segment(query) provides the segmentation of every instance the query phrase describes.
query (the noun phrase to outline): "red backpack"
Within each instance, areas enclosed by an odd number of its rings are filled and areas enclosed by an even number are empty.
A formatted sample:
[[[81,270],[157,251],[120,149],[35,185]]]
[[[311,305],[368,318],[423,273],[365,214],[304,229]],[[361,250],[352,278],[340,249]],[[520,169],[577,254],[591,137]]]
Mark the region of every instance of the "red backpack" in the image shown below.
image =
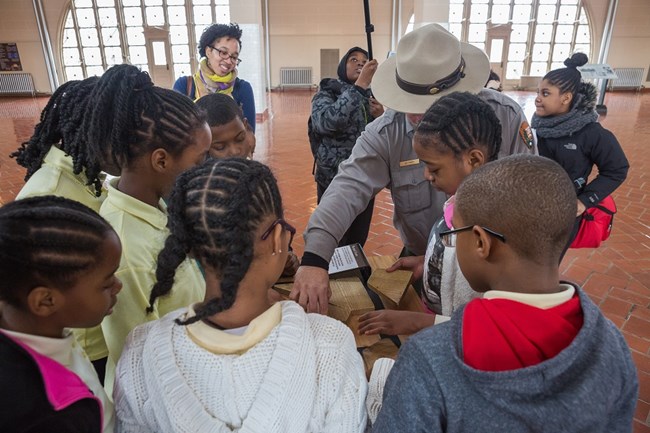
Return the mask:
[[[617,210],[614,200],[611,196],[607,196],[599,203],[595,206],[588,209],[582,214],[579,230],[575,238],[569,248],[596,248],[610,236],[613,222],[613,218]]]

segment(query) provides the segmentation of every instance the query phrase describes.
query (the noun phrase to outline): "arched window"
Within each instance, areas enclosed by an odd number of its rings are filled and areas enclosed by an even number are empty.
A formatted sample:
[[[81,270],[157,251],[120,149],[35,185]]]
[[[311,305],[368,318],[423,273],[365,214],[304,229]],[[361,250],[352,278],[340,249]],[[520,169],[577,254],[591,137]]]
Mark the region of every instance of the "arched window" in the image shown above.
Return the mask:
[[[517,80],[526,75],[543,76],[547,71],[563,66],[563,61],[574,52],[585,52],[590,58],[591,42],[591,34],[587,15],[582,4],[582,0],[450,0],[449,13],[449,30],[462,41],[468,42],[486,51],[490,56],[490,60],[493,65],[500,65],[501,73],[505,72],[505,80]]]
[[[161,59],[171,56],[171,62],[164,62],[172,65],[175,78],[191,74],[196,64],[197,42],[204,28],[213,23],[230,23],[229,0],[72,0],[64,22],[61,45],[64,80],[81,79],[96,75],[101,75],[110,66],[127,62],[149,71],[151,65],[159,65]],[[161,29],[165,36],[160,40]]]

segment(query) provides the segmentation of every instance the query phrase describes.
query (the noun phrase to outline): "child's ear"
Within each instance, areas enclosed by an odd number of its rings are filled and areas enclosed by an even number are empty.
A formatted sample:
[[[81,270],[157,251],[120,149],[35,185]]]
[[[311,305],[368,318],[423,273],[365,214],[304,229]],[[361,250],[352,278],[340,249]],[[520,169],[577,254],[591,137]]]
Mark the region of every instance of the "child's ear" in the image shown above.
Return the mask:
[[[282,234],[284,230],[281,224],[276,224],[273,231],[272,236],[273,246],[272,244],[273,249],[272,254],[275,255],[282,253],[283,246],[282,239]]]
[[[156,148],[151,154],[150,160],[152,166],[155,171],[160,172],[165,171],[168,167],[171,161],[171,156],[165,149],[161,148]]]
[[[476,255],[481,259],[486,260],[490,255],[493,251],[494,246],[493,242],[494,240],[484,229],[479,226],[473,226],[472,232],[474,239],[474,244]]]
[[[467,159],[470,166],[473,170],[483,165],[486,161],[485,155],[483,151],[477,148],[472,148],[474,149],[470,149],[467,155]]]
[[[35,315],[41,317],[48,317],[57,312],[63,305],[65,301],[62,293],[57,290],[42,286],[38,286],[30,291],[27,297],[27,306],[30,312]]]
[[[571,92],[567,92],[563,94],[562,93],[561,100],[563,105],[567,105],[570,104],[573,98],[573,94]]]

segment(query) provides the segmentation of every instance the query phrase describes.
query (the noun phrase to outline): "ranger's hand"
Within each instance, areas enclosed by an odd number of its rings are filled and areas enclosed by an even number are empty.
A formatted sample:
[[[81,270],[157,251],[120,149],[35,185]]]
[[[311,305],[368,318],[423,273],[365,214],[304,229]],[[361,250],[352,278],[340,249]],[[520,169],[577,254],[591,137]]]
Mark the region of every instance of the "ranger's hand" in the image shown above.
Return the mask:
[[[331,290],[329,284],[329,276],[327,270],[318,267],[310,266],[300,266],[297,271],[294,280],[293,288],[289,296],[293,300],[299,303],[308,312],[314,312],[322,314],[327,314],[328,308],[328,302],[331,295]]]

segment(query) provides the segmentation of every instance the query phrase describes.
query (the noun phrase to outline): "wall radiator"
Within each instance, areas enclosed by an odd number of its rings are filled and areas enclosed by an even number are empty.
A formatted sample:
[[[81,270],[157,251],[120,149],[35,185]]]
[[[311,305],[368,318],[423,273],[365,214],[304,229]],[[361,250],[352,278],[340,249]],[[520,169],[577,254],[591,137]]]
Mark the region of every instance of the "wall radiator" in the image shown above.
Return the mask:
[[[644,68],[613,68],[618,78],[610,80],[610,89],[616,89],[631,88],[639,90],[643,87],[643,83],[644,79],[643,75],[644,71]]]
[[[312,67],[280,67],[280,88],[284,90],[284,87],[312,87]]]
[[[27,73],[0,73],[0,95],[30,94],[34,97],[35,89],[33,79],[31,74]]]

